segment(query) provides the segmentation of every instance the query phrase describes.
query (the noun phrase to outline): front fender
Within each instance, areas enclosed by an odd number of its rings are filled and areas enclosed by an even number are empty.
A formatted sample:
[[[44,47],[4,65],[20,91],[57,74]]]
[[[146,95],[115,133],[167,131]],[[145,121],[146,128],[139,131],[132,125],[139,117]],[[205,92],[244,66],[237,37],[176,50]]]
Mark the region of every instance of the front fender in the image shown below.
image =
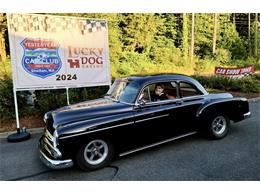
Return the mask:
[[[76,122],[71,124],[66,125],[57,129],[59,136],[60,139],[63,139],[67,137],[71,137],[78,136],[83,134],[87,134],[97,132],[99,131],[113,128],[113,127],[129,123],[129,122],[133,122],[133,117],[134,117],[133,113],[122,113],[120,114],[112,115],[99,118]]]

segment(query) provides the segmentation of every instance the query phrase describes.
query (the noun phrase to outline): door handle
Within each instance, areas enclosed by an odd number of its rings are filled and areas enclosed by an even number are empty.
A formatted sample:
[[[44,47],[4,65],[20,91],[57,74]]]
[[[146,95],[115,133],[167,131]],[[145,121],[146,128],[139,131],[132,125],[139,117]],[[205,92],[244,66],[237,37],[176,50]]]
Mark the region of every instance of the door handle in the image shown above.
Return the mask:
[[[184,102],[180,100],[179,100],[177,102],[176,100],[176,105],[180,105]]]

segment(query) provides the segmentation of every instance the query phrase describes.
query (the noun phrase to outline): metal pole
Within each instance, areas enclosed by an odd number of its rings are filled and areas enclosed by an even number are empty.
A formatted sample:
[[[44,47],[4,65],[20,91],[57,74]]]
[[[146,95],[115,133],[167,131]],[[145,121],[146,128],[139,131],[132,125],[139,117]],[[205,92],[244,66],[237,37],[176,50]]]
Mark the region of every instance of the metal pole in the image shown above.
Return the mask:
[[[69,89],[70,88],[66,87],[66,91],[67,99],[67,105],[70,105],[69,98]]]
[[[16,85],[15,87],[16,81],[15,75],[14,73],[16,69],[13,63],[13,58],[10,59],[12,59],[11,61],[13,69],[12,77],[13,79],[13,91],[14,99],[15,109],[16,121],[17,129],[17,133],[10,134],[7,138],[8,142],[18,142],[26,140],[30,138],[30,134],[31,133],[27,132],[26,128],[23,128],[23,129],[21,132],[19,120],[18,107],[17,96]],[[9,21],[10,14],[7,14],[8,33],[8,35],[10,43],[10,48],[12,51],[13,44],[11,36],[10,23],[10,19]]]
[[[13,87],[14,98],[15,108],[16,122],[17,128],[17,132],[19,135],[20,131],[20,127],[19,118],[18,109],[17,96],[15,87]]]
[[[21,131],[20,127],[18,111],[17,95],[16,91],[17,92],[15,87],[13,87],[14,100],[15,106],[16,123],[17,127],[17,133],[10,134],[7,138],[7,141],[10,142],[18,142],[26,140],[30,138],[30,135],[29,131],[28,133],[26,128],[23,128],[22,131]]]

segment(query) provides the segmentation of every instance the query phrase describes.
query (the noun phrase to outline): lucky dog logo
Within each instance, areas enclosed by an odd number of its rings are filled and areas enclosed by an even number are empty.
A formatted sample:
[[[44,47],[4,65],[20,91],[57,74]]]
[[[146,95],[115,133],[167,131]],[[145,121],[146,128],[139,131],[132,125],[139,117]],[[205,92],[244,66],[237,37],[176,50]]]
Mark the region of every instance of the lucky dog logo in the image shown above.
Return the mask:
[[[52,40],[34,39],[25,38],[21,43],[22,46],[24,50],[24,54],[22,60],[22,65],[25,70],[30,74],[41,78],[45,78],[49,76],[53,75],[59,71],[62,65],[62,63],[58,53],[59,44]]]

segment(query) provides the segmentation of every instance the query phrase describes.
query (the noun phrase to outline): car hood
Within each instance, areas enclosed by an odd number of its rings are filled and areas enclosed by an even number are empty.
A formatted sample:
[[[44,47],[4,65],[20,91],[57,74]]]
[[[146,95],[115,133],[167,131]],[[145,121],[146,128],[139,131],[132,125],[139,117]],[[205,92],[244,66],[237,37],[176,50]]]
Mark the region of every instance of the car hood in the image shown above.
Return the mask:
[[[99,117],[105,116],[122,112],[123,111],[130,106],[124,103],[117,102],[107,98],[99,98],[101,99],[97,99],[83,102],[60,108],[51,112],[51,113],[53,120],[53,127],[55,128],[63,126],[67,124]]]

